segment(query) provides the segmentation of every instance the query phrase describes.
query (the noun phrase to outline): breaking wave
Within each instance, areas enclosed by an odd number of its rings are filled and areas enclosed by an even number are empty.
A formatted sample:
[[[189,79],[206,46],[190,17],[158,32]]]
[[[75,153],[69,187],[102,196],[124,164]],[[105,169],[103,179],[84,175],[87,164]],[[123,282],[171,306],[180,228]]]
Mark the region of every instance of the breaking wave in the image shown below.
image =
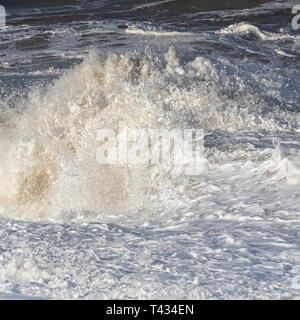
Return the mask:
[[[158,201],[163,198],[163,203],[180,198],[189,203],[192,195],[204,189],[200,182],[195,186],[186,178],[173,178],[168,170],[163,172],[156,166],[147,167],[131,166],[121,167],[110,165],[101,166],[96,160],[97,143],[96,139],[97,129],[112,128],[117,132],[119,122],[124,121],[132,128],[203,128],[206,133],[206,154],[210,166],[234,169],[237,160],[241,171],[256,167],[258,160],[271,161],[275,167],[284,160],[285,173],[277,175],[278,181],[290,175],[295,183],[299,183],[297,171],[273,144],[266,150],[242,145],[226,142],[226,136],[234,132],[241,139],[251,132],[283,132],[288,129],[297,130],[299,123],[298,114],[275,109],[273,105],[246,86],[242,76],[234,76],[234,70],[223,62],[201,57],[185,63],[181,62],[174,49],[170,48],[166,55],[160,58],[147,56],[110,54],[105,56],[96,51],[91,52],[85,60],[46,88],[33,87],[26,98],[21,98],[9,103],[4,98],[1,102],[1,110],[0,201],[3,216],[21,219],[60,219],[65,220],[78,215],[88,216],[92,219],[101,219],[106,216],[136,211],[150,201]],[[271,172],[272,163],[265,166],[261,165],[261,177],[274,182],[275,169]],[[270,168],[267,175],[265,167]]]
[[[262,30],[257,26],[244,22],[240,22],[242,23],[233,24],[227,27],[220,30],[216,31],[217,34],[233,34],[243,36],[248,35],[252,35],[256,37],[261,40],[278,41],[278,40],[291,39],[297,40],[299,37],[298,35],[294,35],[282,33],[269,32],[269,31]]]

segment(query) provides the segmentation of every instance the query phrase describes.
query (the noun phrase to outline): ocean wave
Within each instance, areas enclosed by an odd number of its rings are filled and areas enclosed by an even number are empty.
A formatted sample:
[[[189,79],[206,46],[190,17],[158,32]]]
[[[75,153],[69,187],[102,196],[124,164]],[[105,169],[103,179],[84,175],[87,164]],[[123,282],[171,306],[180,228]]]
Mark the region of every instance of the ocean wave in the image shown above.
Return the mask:
[[[300,39],[300,36],[296,35],[288,34],[284,34],[266,31],[261,29],[257,26],[245,22],[241,22],[241,23],[234,24],[215,32],[218,34],[229,34],[242,35],[240,36],[247,35],[253,35],[262,40],[276,41],[286,39],[291,39],[295,40]]]
[[[37,88],[33,88],[26,99],[17,100],[18,106],[14,108],[7,108],[5,100],[1,101],[1,148],[6,151],[0,155],[1,170],[0,201],[3,216],[25,219],[52,219],[56,216],[70,212],[93,212],[94,218],[134,211],[140,208],[150,199],[157,197],[158,203],[164,203],[170,198],[182,197],[182,188],[189,190],[185,182],[174,179],[168,170],[162,173],[158,167],[153,166],[146,169],[142,166],[137,167],[100,166],[96,160],[96,152],[97,148],[96,135],[98,129],[111,128],[117,132],[119,121],[125,121],[130,127],[159,129],[164,128],[200,128],[210,132],[221,130],[238,134],[249,131],[284,132],[293,122],[286,120],[287,112],[266,113],[267,103],[256,94],[249,92],[231,97],[221,91],[233,75],[222,72],[223,64],[203,57],[198,57],[183,66],[174,49],[170,48],[167,54],[159,60],[147,56],[143,58],[132,55],[110,55],[103,57],[94,51],[78,66],[67,72],[45,91]],[[253,158],[254,153],[242,146],[233,152],[230,147],[223,149],[213,143],[207,153],[209,160],[218,163],[226,158],[232,160]],[[244,87],[243,80],[236,77],[236,91]],[[260,115],[257,108],[258,104],[265,105]],[[294,124],[299,123],[297,116],[292,112]],[[189,191],[185,191],[187,199],[189,202]],[[163,202],[159,201],[159,197],[164,197]],[[209,150],[215,150],[210,156]]]

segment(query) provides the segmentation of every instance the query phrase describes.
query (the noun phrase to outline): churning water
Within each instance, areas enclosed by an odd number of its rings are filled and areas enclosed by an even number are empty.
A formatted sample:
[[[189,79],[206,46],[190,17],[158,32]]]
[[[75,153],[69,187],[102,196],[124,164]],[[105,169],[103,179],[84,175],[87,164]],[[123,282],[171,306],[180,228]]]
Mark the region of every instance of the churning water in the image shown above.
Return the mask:
[[[299,1],[181,1],[177,0],[147,1],[128,0],[86,1],[27,1],[25,6],[21,1],[3,0],[7,13],[6,27],[0,30],[0,285],[0,297],[72,299],[178,298],[207,299],[299,298],[300,250],[300,89],[299,66],[300,32],[291,28],[292,8]],[[168,169],[157,166],[129,166],[101,165],[96,160],[98,130],[104,128],[117,130],[120,120],[135,128],[172,129],[199,128],[204,130],[205,170],[198,176],[173,176]]]

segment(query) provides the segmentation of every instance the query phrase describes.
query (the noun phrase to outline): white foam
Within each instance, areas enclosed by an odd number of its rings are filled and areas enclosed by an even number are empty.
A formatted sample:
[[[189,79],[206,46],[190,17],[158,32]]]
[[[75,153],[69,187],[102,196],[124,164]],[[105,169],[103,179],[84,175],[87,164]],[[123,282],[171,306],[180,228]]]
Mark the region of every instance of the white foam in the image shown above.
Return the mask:
[[[284,34],[277,33],[265,31],[260,29],[260,28],[251,24],[245,22],[241,22],[239,23],[230,25],[227,27],[220,30],[216,31],[216,34],[230,34],[243,35],[252,34],[256,35],[259,39],[264,40],[270,40],[275,41],[283,39],[294,39],[296,40],[300,38],[300,36],[296,35]]]
[[[196,36],[196,34],[191,32],[177,31],[172,31],[158,30],[154,28],[143,29],[138,27],[133,26],[129,26],[125,31],[126,33],[133,34],[143,35],[150,36],[156,36],[161,37],[166,36],[170,37],[181,36]]]
[[[158,6],[162,4],[169,3],[169,2],[173,2],[176,0],[165,0],[161,1],[153,2],[148,3],[135,6],[130,10],[134,11],[146,8]]]

